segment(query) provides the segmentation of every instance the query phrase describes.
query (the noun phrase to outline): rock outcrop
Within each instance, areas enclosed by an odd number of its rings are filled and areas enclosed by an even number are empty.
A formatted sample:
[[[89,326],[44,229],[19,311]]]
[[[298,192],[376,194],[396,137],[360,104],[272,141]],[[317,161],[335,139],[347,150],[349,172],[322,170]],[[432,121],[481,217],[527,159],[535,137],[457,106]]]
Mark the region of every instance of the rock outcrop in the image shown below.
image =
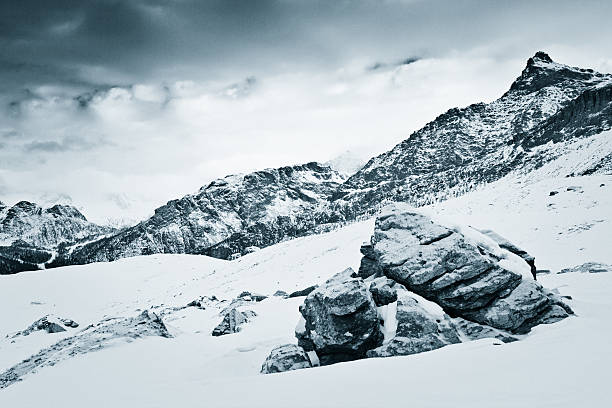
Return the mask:
[[[136,316],[120,318],[107,318],[95,324],[90,325],[72,336],[64,338],[49,347],[43,349],[3,372],[0,373],[0,390],[20,381],[26,376],[36,372],[43,367],[49,367],[76,356],[98,351],[107,347],[116,346],[119,341],[130,342],[136,339],[153,336],[167,338],[172,337],[162,319],[158,314],[150,310],[146,310]]]
[[[557,295],[541,286],[532,276],[533,258],[508,241],[495,236],[495,240],[473,228],[457,226],[449,227],[433,221],[429,216],[402,205],[397,205],[387,209],[377,220],[370,244],[363,245],[361,251],[377,272],[373,274],[356,273],[350,268],[335,275],[309,294],[300,308],[302,317],[295,330],[299,348],[294,347],[269,358],[271,362],[288,354],[288,366],[296,360],[308,367],[303,351],[316,354],[321,366],[368,357],[384,357],[415,354],[470,340],[493,338],[506,343],[515,341],[536,325],[556,322],[574,313]]]
[[[411,291],[437,303],[450,315],[464,318],[479,323],[516,333],[523,333],[539,323],[565,317],[571,312],[561,300],[532,279],[531,272],[519,257],[501,248],[474,229],[463,231],[468,235],[433,222],[431,218],[401,207],[393,207],[377,218],[374,234],[371,239],[377,263],[387,277],[402,284]]]
[[[256,316],[255,312],[250,310],[240,311],[236,308],[232,308],[225,313],[221,322],[214,329],[212,333],[213,336],[220,336],[239,332],[244,324],[248,323],[252,318]]]
[[[612,272],[612,265],[596,262],[589,262],[569,268],[565,268],[558,272],[561,274],[568,273],[599,273]]]
[[[197,192],[169,202],[156,210],[151,218],[106,238],[81,246],[70,253],[60,254],[57,264],[69,264],[108,261],[131,256],[159,253],[176,253],[203,254],[228,260],[235,255],[243,255],[276,243],[287,237],[294,237],[312,232],[318,225],[341,220],[337,214],[328,210],[325,204],[345,178],[327,166],[312,162],[307,164],[263,170],[244,175],[232,175],[214,181]]]
[[[382,343],[383,336],[381,331],[375,302],[366,285],[361,278],[351,278],[352,270],[347,270],[334,277],[308,295],[300,309],[303,319],[296,330],[299,345],[307,351],[315,351],[322,365],[363,358],[368,350],[376,347]]]
[[[307,354],[304,349],[294,344],[286,344],[274,348],[266,359],[262,366],[261,371],[264,374],[277,373],[299,369],[308,368],[313,366]]]

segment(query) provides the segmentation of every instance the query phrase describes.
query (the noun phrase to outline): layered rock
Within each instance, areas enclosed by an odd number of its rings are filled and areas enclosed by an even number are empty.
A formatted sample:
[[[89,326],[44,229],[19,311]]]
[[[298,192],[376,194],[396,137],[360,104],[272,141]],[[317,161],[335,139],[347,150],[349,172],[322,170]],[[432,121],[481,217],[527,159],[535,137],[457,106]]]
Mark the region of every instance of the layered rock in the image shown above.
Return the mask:
[[[296,330],[299,345],[307,351],[315,351],[319,358],[322,365],[343,361],[353,360],[364,357],[367,351],[381,344],[383,337],[380,327],[376,305],[363,279],[350,277],[354,273],[349,269],[334,277],[308,295],[300,309],[303,319]]]
[[[285,344],[274,348],[264,362],[261,369],[261,373],[265,374],[276,373],[312,367],[312,364],[307,354],[304,349],[294,344]]]
[[[402,284],[411,291],[439,304],[448,314],[516,333],[524,333],[538,323],[553,321],[567,316],[571,311],[560,299],[533,280],[526,264],[514,254],[504,250],[475,230],[465,231],[468,235],[433,222],[428,216],[398,207],[394,207],[377,219],[374,234],[371,239],[377,263],[386,276]]]
[[[568,273],[599,273],[612,272],[612,265],[596,262],[588,262],[569,268],[565,268],[558,272],[561,274]]]

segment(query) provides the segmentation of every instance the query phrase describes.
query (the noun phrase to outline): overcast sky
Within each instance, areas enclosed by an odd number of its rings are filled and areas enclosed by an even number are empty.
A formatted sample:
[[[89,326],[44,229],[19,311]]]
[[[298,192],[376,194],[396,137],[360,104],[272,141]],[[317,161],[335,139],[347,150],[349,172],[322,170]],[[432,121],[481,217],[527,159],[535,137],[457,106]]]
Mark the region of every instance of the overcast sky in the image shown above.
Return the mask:
[[[612,72],[612,1],[442,1],[394,0],[336,1],[176,0],[3,0],[0,9],[0,200],[10,204],[23,199],[44,203],[72,202],[92,220],[144,217],[166,201],[195,191],[215,178],[229,174],[310,161],[326,161],[348,150],[364,157],[383,152],[449,108],[501,97],[535,51],[545,50],[558,62]]]

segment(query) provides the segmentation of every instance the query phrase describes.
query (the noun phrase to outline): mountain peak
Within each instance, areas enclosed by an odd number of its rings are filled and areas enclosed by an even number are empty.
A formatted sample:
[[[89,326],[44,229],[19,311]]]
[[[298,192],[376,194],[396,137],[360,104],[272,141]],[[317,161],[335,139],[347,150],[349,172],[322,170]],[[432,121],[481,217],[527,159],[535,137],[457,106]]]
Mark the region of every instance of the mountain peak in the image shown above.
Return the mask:
[[[547,53],[542,51],[538,51],[535,55],[528,60],[527,65],[527,66],[531,66],[535,64],[537,60],[546,63],[553,63],[552,59]]]
[[[529,93],[538,91],[543,88],[550,86],[559,86],[564,83],[569,86],[575,81],[590,81],[597,73],[590,69],[586,69],[576,68],[554,62],[548,54],[542,51],[538,51],[534,56],[528,59],[526,66],[519,77],[515,80],[511,86],[510,91],[524,91]]]

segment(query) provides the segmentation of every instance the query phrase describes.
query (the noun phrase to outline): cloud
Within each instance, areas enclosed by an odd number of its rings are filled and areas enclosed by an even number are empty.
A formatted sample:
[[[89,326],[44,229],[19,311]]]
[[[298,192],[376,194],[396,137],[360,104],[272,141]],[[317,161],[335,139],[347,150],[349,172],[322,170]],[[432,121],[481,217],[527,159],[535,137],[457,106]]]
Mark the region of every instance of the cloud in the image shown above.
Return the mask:
[[[110,216],[141,218],[166,201],[192,191],[223,175],[313,160],[325,161],[349,149],[367,157],[384,151],[449,108],[493,99],[504,93],[535,50],[544,49],[560,62],[602,69],[610,68],[612,26],[607,22],[612,6],[611,2],[529,1],[502,2],[462,1],[330,1],[138,0],[126,1],[108,0],[0,1],[0,124],[0,178],[4,181],[1,199],[6,202],[37,198],[43,193],[69,195],[91,220],[103,221]]]
[[[406,65],[412,64],[418,61],[423,58],[414,56],[410,57],[394,62],[390,63],[382,62],[377,62],[371,65],[366,69],[369,71],[377,71],[386,69],[390,69]]]

